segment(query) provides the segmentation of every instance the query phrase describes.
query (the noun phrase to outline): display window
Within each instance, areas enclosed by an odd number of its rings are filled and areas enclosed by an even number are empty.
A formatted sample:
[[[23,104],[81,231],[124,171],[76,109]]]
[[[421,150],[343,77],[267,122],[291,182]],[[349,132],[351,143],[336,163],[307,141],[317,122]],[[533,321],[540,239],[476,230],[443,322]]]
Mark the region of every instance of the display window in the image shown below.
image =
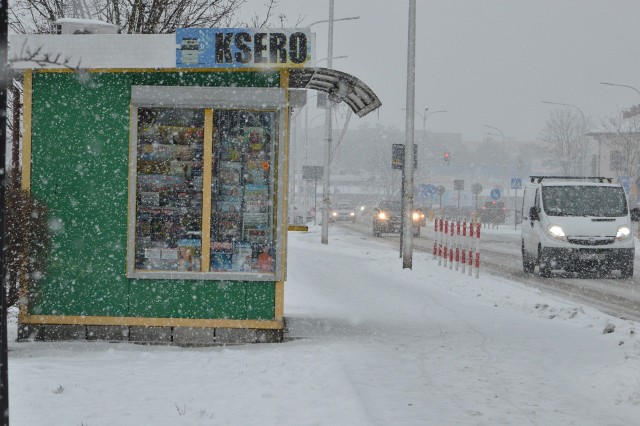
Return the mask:
[[[204,127],[204,110],[194,109],[138,108],[137,127],[136,224],[135,241],[135,266],[137,270],[201,271],[202,233],[202,218]]]
[[[277,142],[281,136],[281,111],[277,109],[198,107],[135,105],[132,109],[132,139],[130,179],[129,260],[128,275],[132,277],[157,278],[276,280],[278,258],[277,219]]]
[[[211,249],[210,268],[214,271],[274,272],[274,264],[272,218],[273,209],[272,202],[273,196],[271,184],[272,178],[271,139],[276,129],[276,112],[259,111],[218,110],[214,112],[213,160],[212,169]]]

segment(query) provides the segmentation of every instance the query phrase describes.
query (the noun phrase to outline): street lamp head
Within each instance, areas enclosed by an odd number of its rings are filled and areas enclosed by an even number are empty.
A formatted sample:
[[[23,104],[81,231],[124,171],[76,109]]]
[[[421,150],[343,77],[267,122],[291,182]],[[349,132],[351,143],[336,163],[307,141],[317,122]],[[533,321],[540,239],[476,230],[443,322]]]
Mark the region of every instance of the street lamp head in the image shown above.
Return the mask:
[[[640,90],[632,86],[628,85],[619,84],[606,82],[601,82],[600,84],[613,86],[629,88],[635,91],[639,94],[640,94]]]
[[[334,22],[339,21],[353,20],[357,20],[360,19],[360,16],[353,16],[351,17],[347,17],[343,18],[333,19]],[[314,25],[321,23],[329,22],[329,20],[320,20],[310,23],[311,24],[307,25],[307,28],[309,28]]]

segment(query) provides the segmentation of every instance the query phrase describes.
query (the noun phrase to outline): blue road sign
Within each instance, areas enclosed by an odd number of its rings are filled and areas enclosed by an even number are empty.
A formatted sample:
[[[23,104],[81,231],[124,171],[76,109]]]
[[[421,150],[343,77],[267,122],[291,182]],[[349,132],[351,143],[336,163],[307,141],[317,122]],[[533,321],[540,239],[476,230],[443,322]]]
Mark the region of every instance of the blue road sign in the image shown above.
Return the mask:
[[[501,193],[500,189],[496,188],[493,188],[490,193],[490,197],[494,200],[496,200],[500,198],[501,197]]]
[[[522,179],[520,178],[511,178],[511,189],[521,189],[522,187]]]
[[[426,198],[435,195],[437,192],[437,188],[435,185],[429,184],[424,184],[420,185],[420,195],[424,198]]]

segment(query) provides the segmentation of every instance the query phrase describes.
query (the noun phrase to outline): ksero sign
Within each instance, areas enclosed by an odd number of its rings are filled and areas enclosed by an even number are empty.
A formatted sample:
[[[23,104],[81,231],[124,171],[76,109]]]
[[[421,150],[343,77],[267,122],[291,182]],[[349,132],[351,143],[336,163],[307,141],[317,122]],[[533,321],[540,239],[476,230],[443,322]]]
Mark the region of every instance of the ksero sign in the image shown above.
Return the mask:
[[[180,68],[246,68],[267,67],[271,68],[292,67],[303,67],[311,60],[312,48],[312,37],[309,29],[304,29],[218,28],[178,28],[176,32],[176,66]]]

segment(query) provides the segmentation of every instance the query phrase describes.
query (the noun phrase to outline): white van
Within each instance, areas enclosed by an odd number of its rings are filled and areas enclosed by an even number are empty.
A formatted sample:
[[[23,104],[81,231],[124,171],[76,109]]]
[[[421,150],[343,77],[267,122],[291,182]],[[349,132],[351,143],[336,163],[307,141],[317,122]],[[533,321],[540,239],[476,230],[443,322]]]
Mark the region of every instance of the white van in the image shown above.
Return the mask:
[[[590,271],[594,270],[600,274],[607,274],[613,270],[619,270],[622,277],[632,277],[634,268],[635,240],[632,234],[631,220],[640,221],[640,209],[636,208],[630,210],[624,188],[619,184],[614,184],[610,178],[585,177],[531,176],[531,183],[525,186],[522,214],[522,244],[523,268],[526,273],[533,273],[537,264],[540,276],[549,277],[553,269],[571,272]]]

